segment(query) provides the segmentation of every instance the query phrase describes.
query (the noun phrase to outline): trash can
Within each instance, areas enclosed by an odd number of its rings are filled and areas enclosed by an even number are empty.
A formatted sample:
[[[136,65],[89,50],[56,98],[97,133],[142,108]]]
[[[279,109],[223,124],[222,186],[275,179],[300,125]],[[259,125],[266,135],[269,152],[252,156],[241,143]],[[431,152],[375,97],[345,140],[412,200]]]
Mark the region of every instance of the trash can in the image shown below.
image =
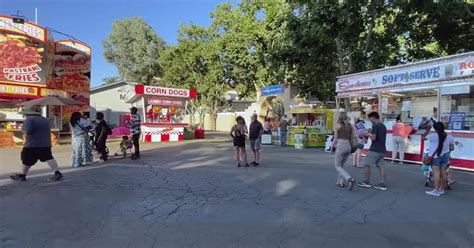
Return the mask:
[[[198,139],[204,139],[205,137],[205,133],[204,129],[199,128],[195,130],[195,138]]]

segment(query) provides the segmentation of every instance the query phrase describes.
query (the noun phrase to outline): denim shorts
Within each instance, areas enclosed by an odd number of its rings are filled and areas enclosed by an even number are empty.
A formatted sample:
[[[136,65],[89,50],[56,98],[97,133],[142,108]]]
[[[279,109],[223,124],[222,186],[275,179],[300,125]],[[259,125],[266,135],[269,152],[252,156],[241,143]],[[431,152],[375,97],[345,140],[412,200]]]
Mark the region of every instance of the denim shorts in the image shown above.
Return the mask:
[[[432,166],[437,166],[441,168],[446,169],[448,165],[449,161],[449,153],[445,153],[440,157],[433,158],[433,161]]]

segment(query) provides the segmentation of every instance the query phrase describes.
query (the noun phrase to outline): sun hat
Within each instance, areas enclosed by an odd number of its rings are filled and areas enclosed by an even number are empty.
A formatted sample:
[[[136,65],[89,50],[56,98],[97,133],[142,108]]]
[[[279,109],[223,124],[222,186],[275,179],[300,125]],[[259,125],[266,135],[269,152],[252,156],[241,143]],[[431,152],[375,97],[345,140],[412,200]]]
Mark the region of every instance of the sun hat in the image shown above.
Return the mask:
[[[19,112],[19,114],[26,115],[37,115],[41,116],[41,109],[40,111],[39,107],[35,106],[28,106],[23,109],[23,110]]]

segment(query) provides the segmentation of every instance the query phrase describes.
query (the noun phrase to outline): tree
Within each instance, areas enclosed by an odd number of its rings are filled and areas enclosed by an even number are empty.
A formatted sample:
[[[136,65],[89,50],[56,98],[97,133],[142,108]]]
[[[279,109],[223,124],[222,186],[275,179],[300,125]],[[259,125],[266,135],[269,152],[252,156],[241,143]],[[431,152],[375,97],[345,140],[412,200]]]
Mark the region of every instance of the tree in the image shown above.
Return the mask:
[[[102,79],[103,85],[106,85],[116,83],[121,81],[121,78],[118,76],[111,76],[109,77],[105,77]]]
[[[163,39],[159,37],[150,25],[145,22],[142,18],[129,18],[131,19],[118,20],[114,22],[112,27],[113,31],[109,35],[108,39],[103,41],[104,51],[104,56],[107,61],[116,65],[120,75],[125,80],[145,84],[151,84],[164,73],[159,63],[160,51],[164,50],[165,44]]]
[[[223,66],[220,59],[220,50],[218,44],[218,37],[212,32],[206,28],[191,24],[192,25],[181,25],[178,35],[178,44],[163,51],[160,61],[164,69],[164,74],[162,79],[163,85],[187,88],[195,88],[198,92],[198,99],[195,101],[191,101],[191,106],[195,112],[200,113],[201,123],[202,125],[206,113],[210,114],[212,120],[210,129],[216,129],[217,114],[221,106],[225,105],[225,94],[229,88],[224,83],[223,70]]]

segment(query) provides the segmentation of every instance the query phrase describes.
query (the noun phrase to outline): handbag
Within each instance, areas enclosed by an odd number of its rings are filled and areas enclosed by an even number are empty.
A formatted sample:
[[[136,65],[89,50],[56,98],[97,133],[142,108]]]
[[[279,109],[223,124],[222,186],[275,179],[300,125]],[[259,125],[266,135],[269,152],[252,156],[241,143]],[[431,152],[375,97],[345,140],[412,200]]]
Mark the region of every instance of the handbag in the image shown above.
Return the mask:
[[[433,164],[433,159],[434,155],[438,152],[438,147],[433,153],[430,157],[429,154],[423,158],[423,163],[424,165],[428,165],[429,166]]]
[[[351,153],[355,153],[357,151],[358,147],[358,139],[353,130],[352,125],[351,128],[351,136],[350,141],[351,149]]]

